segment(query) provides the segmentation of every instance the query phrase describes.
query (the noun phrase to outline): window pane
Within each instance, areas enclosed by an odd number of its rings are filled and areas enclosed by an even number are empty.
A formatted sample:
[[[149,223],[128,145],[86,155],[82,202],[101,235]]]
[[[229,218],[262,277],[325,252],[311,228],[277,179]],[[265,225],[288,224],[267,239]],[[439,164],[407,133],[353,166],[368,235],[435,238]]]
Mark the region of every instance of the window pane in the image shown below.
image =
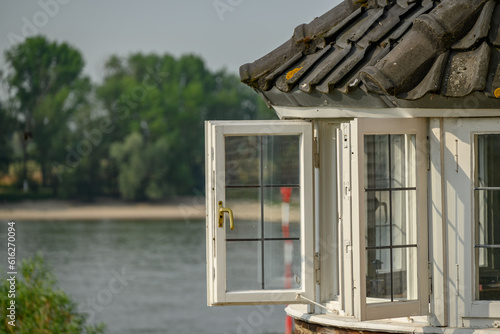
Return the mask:
[[[416,160],[416,135],[390,135],[391,147],[391,177],[392,181],[391,188],[401,188],[416,187],[416,170],[415,166]]]
[[[389,188],[390,183],[389,180],[389,135],[365,135],[364,139],[365,157],[365,188],[369,189],[380,188]]]
[[[417,299],[418,278],[416,269],[417,261],[417,231],[416,208],[417,203],[416,176],[416,135],[397,134],[393,135],[371,135],[365,136],[365,184],[366,254],[367,258],[366,267],[367,303],[375,303]]]
[[[226,290],[229,291],[254,290],[262,289],[262,256],[261,243],[256,241],[235,241],[226,243]]]
[[[264,238],[300,238],[300,188],[296,187],[273,187],[271,188],[265,188],[264,193]]]
[[[500,249],[494,249],[476,248],[476,258],[483,256],[483,264],[479,266],[479,284],[478,288],[479,294],[479,300],[500,300]]]
[[[490,134],[486,135],[479,135],[477,139],[478,158],[477,160],[478,164],[476,186],[481,187],[500,187],[500,173],[498,173],[498,166],[500,166],[500,134]]]
[[[265,281],[265,289],[298,289],[301,287],[300,280],[301,275],[300,250],[300,241],[281,241],[264,241],[264,252],[265,273],[264,277]]]
[[[227,284],[228,291],[283,289],[300,288],[300,254],[301,250],[300,235],[300,135],[272,136],[260,136],[225,136],[226,194],[225,206],[233,210],[235,230],[231,230],[227,215],[225,215]],[[245,257],[238,258],[235,254],[240,254],[245,249]],[[287,267],[285,260],[294,262]],[[285,249],[292,251],[291,255],[286,253]]]
[[[298,185],[300,182],[300,146],[299,136],[263,136],[263,165],[264,185]]]
[[[260,185],[260,137],[256,136],[229,136],[225,138],[225,152],[226,156],[225,167],[225,180],[226,186],[251,185]]]
[[[476,136],[476,159],[475,186],[482,189],[475,189],[475,241],[476,245],[475,256],[478,282],[476,284],[476,297],[480,300],[500,300],[500,249],[495,247],[500,247],[500,229],[498,228],[500,221],[500,191],[495,189],[487,189],[490,187],[500,187],[500,173],[497,172],[500,161],[500,134],[488,134]]]
[[[390,249],[377,249],[375,250],[367,250],[366,287],[366,295],[370,298],[384,298],[391,302],[391,284]]]
[[[410,247],[406,248],[380,249],[367,250],[367,266],[366,270],[367,297],[376,299],[366,299],[369,303],[393,301],[397,301],[414,300],[418,299],[417,251],[417,247]],[[392,254],[392,269],[391,266],[391,252]]]
[[[500,229],[498,228],[500,215],[500,191],[496,190],[476,190],[476,245],[481,246],[489,246],[491,247],[500,246]],[[478,269],[479,281],[477,288],[480,300],[500,300],[500,249],[490,248],[476,247],[476,261]]]
[[[399,248],[393,249],[393,278],[394,300],[402,301],[405,300],[414,300],[418,299],[418,291],[417,254],[417,247],[410,247],[408,248]]]
[[[409,245],[417,243],[416,205],[416,190],[409,190],[407,191],[396,191],[392,192],[392,245]]]
[[[389,246],[391,233],[390,228],[390,218],[389,213],[390,191],[369,191],[365,193],[366,203],[365,207],[366,213],[365,212],[366,222],[366,243],[367,247]]]
[[[226,201],[225,206],[233,210],[235,230],[230,230],[228,215],[225,215],[225,219],[226,239],[237,239],[260,238],[261,234],[260,190],[257,188],[228,188],[226,191]]]

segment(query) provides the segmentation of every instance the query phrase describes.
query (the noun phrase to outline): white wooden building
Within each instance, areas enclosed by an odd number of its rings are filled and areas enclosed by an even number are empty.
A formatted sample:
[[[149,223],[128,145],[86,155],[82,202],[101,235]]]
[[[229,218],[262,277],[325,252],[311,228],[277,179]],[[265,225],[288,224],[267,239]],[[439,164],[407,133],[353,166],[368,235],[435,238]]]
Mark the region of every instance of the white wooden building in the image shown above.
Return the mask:
[[[255,89],[277,113],[280,121],[206,122],[207,276],[209,305],[255,304],[290,304],[285,311],[295,319],[298,333],[336,333],[340,330],[359,332],[438,333],[481,333],[500,332],[500,172],[500,96],[500,0],[393,1],[383,0],[346,1],[310,23],[297,27],[292,38],[266,56],[240,68],[241,80]]]

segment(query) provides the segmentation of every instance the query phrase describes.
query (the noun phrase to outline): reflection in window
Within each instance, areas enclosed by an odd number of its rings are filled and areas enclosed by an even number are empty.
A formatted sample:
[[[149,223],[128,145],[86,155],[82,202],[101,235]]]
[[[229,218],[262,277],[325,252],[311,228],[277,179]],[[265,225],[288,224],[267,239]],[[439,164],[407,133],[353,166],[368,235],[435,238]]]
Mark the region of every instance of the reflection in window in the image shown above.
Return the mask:
[[[297,289],[301,287],[300,202],[300,135],[271,136],[252,136],[225,136],[225,187],[226,206],[233,209],[236,229],[230,230],[226,223],[226,291],[287,289]]]
[[[498,171],[500,164],[500,134],[489,134],[487,135],[478,135],[475,142],[476,152],[475,185],[474,191],[475,199],[475,219],[476,223],[475,230],[476,240],[475,247],[477,284],[476,285],[476,299],[483,300],[500,300],[500,174]]]
[[[406,300],[417,300],[417,235],[416,206],[416,135],[399,134],[397,135],[366,135],[364,139],[365,161],[365,185],[366,235],[366,280],[367,302],[372,302]]]

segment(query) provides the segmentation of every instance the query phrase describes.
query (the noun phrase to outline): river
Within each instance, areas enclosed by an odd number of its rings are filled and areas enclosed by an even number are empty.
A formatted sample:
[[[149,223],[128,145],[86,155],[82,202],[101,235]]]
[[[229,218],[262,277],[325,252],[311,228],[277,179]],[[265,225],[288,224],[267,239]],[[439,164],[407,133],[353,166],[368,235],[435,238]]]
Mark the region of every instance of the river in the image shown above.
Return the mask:
[[[58,286],[68,293],[77,304],[81,312],[86,313],[92,322],[106,322],[108,334],[202,333],[229,334],[283,333],[284,324],[284,305],[267,306],[206,307],[205,235],[204,221],[17,221],[16,226],[17,260],[33,256],[37,251],[41,253],[51,267],[58,281]],[[7,222],[0,222],[1,254],[6,257]],[[1,259],[4,269],[5,273],[5,260]]]

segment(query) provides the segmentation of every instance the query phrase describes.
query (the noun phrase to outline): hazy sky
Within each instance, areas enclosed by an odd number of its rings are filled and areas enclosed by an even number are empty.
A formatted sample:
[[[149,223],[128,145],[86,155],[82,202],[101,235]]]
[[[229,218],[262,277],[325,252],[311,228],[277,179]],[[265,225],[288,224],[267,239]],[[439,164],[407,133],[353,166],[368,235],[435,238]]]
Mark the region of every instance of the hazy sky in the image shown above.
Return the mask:
[[[20,39],[37,33],[59,41],[67,41],[82,52],[86,62],[85,72],[95,81],[101,81],[103,65],[108,57],[113,54],[124,56],[136,51],[145,52],[168,53],[178,56],[185,53],[194,53],[203,57],[210,69],[219,69],[225,67],[236,74],[240,65],[256,60],[290,38],[296,25],[309,22],[315,17],[321,15],[342,1],[340,0],[144,0],[41,0],[25,1],[5,0],[0,5],[0,34],[1,67],[5,66],[3,59],[3,52]]]

